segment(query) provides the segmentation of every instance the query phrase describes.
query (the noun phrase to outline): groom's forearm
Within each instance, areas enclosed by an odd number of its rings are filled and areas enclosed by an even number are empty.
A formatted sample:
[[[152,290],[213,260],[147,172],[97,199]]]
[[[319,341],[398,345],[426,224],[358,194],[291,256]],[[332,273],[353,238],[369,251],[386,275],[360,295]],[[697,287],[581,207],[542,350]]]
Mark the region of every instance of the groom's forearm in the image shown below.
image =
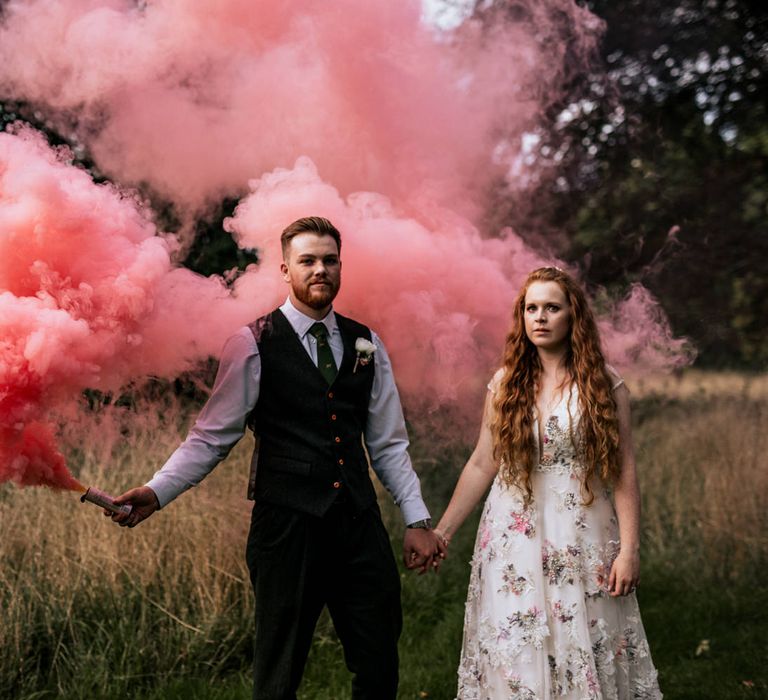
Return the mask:
[[[261,362],[257,346],[248,327],[241,329],[227,340],[223,347],[215,382],[210,396],[184,442],[179,446],[163,466],[146,485],[156,493],[160,506],[164,506],[190,488],[198,484],[225,457],[244,434],[246,417],[254,406],[259,396]]]
[[[375,371],[364,438],[373,470],[400,508],[406,525],[429,518],[430,514],[423,500],[419,480],[414,470],[408,453],[409,441],[399,396],[388,356],[381,340],[373,333],[374,340],[378,349],[374,356]]]
[[[372,468],[383,485],[391,495],[394,501],[400,508],[406,525],[431,517],[423,499],[419,479],[413,468],[406,449],[407,442],[403,445],[392,445],[379,451],[375,457],[371,453]]]
[[[168,460],[153,476],[145,485],[152,489],[156,495],[161,508],[165,506],[187,490],[195,486],[207,476],[210,472],[226,455],[225,451],[218,452],[191,435],[177,449]]]

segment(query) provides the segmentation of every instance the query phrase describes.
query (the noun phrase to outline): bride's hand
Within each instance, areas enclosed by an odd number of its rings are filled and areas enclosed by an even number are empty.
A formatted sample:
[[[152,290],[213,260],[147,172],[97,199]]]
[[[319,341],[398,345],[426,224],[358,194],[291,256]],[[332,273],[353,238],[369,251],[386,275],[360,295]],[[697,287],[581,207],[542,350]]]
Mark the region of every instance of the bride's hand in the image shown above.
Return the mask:
[[[608,590],[610,595],[614,597],[627,595],[635,590],[639,582],[639,572],[640,568],[639,555],[637,552],[627,552],[621,551],[612,564],[608,582]]]
[[[435,528],[433,531],[445,548],[447,550],[451,539],[447,536],[439,528]]]

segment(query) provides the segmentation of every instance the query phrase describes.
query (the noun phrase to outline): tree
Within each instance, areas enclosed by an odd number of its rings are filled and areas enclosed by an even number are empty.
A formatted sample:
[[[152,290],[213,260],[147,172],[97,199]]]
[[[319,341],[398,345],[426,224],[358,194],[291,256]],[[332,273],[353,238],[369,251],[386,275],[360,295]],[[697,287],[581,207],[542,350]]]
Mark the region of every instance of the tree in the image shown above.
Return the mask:
[[[619,292],[631,282],[641,281],[658,296],[677,332],[689,336],[698,347],[700,365],[762,368],[768,360],[768,167],[768,125],[766,111],[768,66],[768,9],[761,3],[736,0],[683,0],[672,4],[651,0],[613,0],[586,3],[605,23],[605,34],[592,70],[575,75],[559,101],[550,105],[546,123],[537,136],[536,167],[548,175],[528,200],[528,208],[512,197],[506,203],[503,182],[493,192],[494,227],[508,223],[535,243],[543,231],[562,256],[581,265],[588,282]],[[516,12],[518,0],[497,0],[495,12]],[[489,4],[477,3],[475,18],[489,19]]]

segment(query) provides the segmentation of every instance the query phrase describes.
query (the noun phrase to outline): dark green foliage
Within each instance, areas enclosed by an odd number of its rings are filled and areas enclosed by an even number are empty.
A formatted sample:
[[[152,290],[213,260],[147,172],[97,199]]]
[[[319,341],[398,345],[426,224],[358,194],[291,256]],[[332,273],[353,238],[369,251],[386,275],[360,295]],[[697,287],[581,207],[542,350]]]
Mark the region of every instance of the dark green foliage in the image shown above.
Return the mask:
[[[238,203],[238,199],[225,199],[205,218],[196,223],[193,243],[186,255],[184,265],[194,271],[207,276],[215,274],[223,276],[226,282],[230,282],[249,265],[258,263],[259,259],[258,252],[254,249],[238,247],[228,232],[224,230],[223,223],[226,218],[232,216]]]
[[[672,4],[659,1],[613,0],[584,3],[605,22],[605,34],[593,67],[565,84],[562,99],[549,107],[538,150],[538,163],[552,176],[522,202],[510,199],[501,184],[489,201],[489,226],[510,225],[534,244],[554,251],[583,270],[587,281],[619,294],[637,280],[655,292],[678,334],[689,336],[699,350],[699,365],[762,368],[768,360],[768,133],[768,5],[742,0],[680,0]],[[493,4],[514,13],[518,0],[498,0]],[[478,9],[478,17],[488,16],[488,9]]]

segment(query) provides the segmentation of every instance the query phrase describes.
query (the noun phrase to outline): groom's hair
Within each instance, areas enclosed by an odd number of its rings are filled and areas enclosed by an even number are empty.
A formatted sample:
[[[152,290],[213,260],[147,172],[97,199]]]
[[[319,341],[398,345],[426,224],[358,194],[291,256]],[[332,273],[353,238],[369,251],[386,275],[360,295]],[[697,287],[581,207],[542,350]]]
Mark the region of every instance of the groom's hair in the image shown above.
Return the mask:
[[[334,225],[327,219],[322,217],[312,216],[298,219],[286,227],[281,234],[281,244],[283,257],[286,258],[292,239],[296,236],[302,233],[311,233],[321,236],[329,235],[335,240],[340,253],[341,245],[341,235]]]

